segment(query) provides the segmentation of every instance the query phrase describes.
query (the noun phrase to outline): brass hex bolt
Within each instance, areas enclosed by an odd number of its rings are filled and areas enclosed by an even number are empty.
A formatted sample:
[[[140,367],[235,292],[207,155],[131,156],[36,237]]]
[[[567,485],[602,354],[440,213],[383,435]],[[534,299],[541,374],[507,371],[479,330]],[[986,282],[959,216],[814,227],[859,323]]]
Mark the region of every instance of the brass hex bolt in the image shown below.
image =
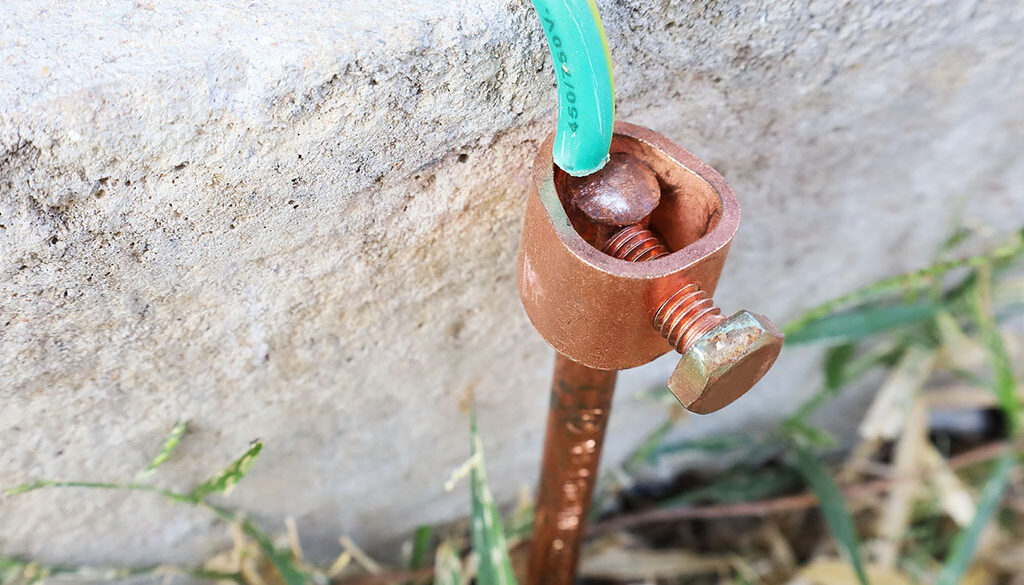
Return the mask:
[[[653,319],[654,326],[682,356],[668,382],[668,387],[684,407],[693,412],[704,414],[716,411],[736,400],[748,390],[767,372],[781,351],[784,335],[768,317],[743,310],[726,319],[705,292],[695,283],[688,283],[662,301]],[[603,252],[620,259],[631,261],[649,261],[669,255],[668,249],[652,231],[639,225],[633,225],[618,231],[604,246]]]
[[[699,285],[691,281],[662,301],[653,319],[654,326],[682,356],[667,384],[684,408],[703,415],[718,410],[739,398],[767,372],[780,353],[784,338],[779,328],[766,317],[744,310],[726,318]],[[592,221],[601,225],[622,227],[627,220],[633,224],[616,232],[603,244],[602,251],[621,260],[644,262],[667,256],[670,252],[660,238],[642,223],[660,201],[660,189],[655,172],[642,161],[630,155],[616,154],[602,171],[573,181],[570,185],[573,203]]]

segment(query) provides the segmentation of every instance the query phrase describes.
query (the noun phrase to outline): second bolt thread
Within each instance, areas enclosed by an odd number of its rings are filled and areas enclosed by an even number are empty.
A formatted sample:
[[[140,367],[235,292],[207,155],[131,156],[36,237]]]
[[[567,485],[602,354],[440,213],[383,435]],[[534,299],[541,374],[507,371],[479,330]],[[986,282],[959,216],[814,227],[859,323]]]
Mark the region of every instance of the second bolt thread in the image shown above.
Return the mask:
[[[664,300],[657,310],[654,319],[654,326],[669,343],[680,353],[684,353],[695,340],[725,319],[708,295],[695,283],[690,282]],[[669,250],[658,235],[643,226],[636,224],[622,229],[610,238],[603,248],[603,252],[619,259],[636,262],[650,261],[669,255]]]

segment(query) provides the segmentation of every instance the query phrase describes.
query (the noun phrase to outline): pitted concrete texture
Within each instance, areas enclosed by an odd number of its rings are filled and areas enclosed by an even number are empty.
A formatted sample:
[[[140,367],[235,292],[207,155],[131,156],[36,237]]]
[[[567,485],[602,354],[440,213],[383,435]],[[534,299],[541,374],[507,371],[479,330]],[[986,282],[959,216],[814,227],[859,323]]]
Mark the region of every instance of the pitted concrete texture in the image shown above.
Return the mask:
[[[260,438],[267,444],[261,460],[227,502],[253,513],[273,532],[292,514],[313,557],[329,558],[343,532],[374,550],[386,550],[415,524],[453,520],[469,511],[465,486],[446,494],[442,484],[468,453],[465,395],[474,390],[496,493],[505,502],[536,475],[552,356],[519,309],[513,266],[529,164],[554,120],[554,79],[538,21],[525,0],[442,1],[142,2],[13,0],[0,5],[0,432],[0,487],[41,477],[127,480],[146,464],[175,420],[189,419],[191,433],[155,480],[182,487],[200,480]],[[1017,0],[870,2],[622,1],[601,1],[615,67],[619,118],[650,126],[682,144],[723,172],[743,204],[743,221],[717,295],[724,311],[747,307],[786,321],[804,308],[860,285],[928,262],[958,216],[967,216],[1008,231],[1024,219],[1024,53],[1018,49],[1024,9]],[[194,562],[226,540],[224,528],[204,514],[151,497],[66,490],[0,499],[0,552],[64,564]],[[770,425],[816,388],[816,351],[788,349],[761,387],[718,415],[692,419],[684,433],[703,434]],[[635,400],[636,391],[664,382],[674,363],[668,358],[623,375],[605,463],[618,459],[665,417],[665,406]]]

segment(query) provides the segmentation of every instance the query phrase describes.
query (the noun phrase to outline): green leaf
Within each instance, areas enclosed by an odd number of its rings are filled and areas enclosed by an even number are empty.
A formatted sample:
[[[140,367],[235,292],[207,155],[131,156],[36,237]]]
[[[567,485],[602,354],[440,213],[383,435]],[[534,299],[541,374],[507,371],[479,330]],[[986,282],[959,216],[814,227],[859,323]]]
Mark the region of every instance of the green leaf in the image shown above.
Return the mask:
[[[0,584],[4,585],[13,584],[18,582],[24,569],[27,564],[7,557],[0,556]]]
[[[855,381],[875,368],[884,365],[890,366],[897,362],[907,348],[907,344],[902,342],[898,344],[883,344],[843,364],[841,371],[831,374],[839,379],[827,380],[825,386],[802,404],[787,420],[784,424],[784,431],[787,426],[791,426],[796,422],[802,423],[803,428],[807,426],[807,420],[830,398],[834,396],[844,386]],[[825,368],[838,367],[838,359],[833,358],[833,364],[829,365],[827,355]],[[831,375],[826,371],[826,379]],[[839,384],[834,387],[830,384]]]
[[[778,495],[801,485],[801,477],[792,470],[785,468],[752,468],[744,466],[736,468],[717,478],[707,485],[692,489],[658,504],[660,508],[690,506],[698,504],[724,504],[759,501]]]
[[[432,526],[418,526],[415,532],[412,552],[409,567],[412,570],[417,570],[424,566],[430,541],[432,536]]]
[[[41,582],[49,578],[54,572],[51,567],[45,566],[37,562],[23,562],[5,557],[0,557],[0,584],[7,585],[9,584],[30,585]]]
[[[482,443],[477,428],[475,410],[471,416],[471,456],[475,462],[471,474],[472,513],[471,518],[471,533],[473,548],[478,562],[477,581],[478,585],[514,585],[516,581],[508,554],[507,542],[499,514],[488,485]]]
[[[788,338],[790,333],[799,331],[812,321],[816,321],[845,307],[866,303],[897,293],[911,293],[927,289],[949,272],[958,268],[979,266],[994,263],[1003,263],[1013,259],[1024,253],[1024,228],[1013,234],[1005,244],[978,255],[954,260],[938,262],[917,271],[884,279],[826,302],[808,311],[784,328]]]
[[[267,558],[285,580],[288,585],[305,585],[311,582],[311,577],[296,565],[290,550],[277,548],[270,537],[251,520],[224,507],[207,502],[196,500],[199,504],[214,513],[223,520],[230,523],[236,523],[244,533],[254,540]]]
[[[813,452],[799,444],[794,444],[796,466],[819,499],[825,520],[838,544],[841,553],[852,566],[861,585],[868,585],[868,579],[860,553],[860,544],[852,518],[847,508],[841,492],[824,466]]]
[[[144,484],[79,481],[67,481],[39,480],[32,483],[19,486],[6,490],[4,495],[16,495],[47,488],[78,488],[133,491],[155,493],[175,502],[196,505],[198,502],[188,494],[182,494],[169,490]]]
[[[288,585],[305,585],[311,582],[310,576],[304,571],[297,567],[290,551],[276,548],[272,539],[253,522],[247,518],[241,521],[242,530],[257,542],[262,551],[285,580]]]
[[[160,452],[154,458],[148,466],[137,474],[135,480],[139,481],[150,476],[167,460],[178,445],[186,432],[187,428],[186,422],[180,420],[172,429]]]
[[[193,489],[189,496],[196,500],[201,500],[209,495],[217,493],[228,494],[240,480],[245,477],[258,457],[263,445],[261,441],[254,441],[246,452],[226,468],[219,473]]]
[[[650,457],[653,462],[662,456],[691,451],[699,451],[707,453],[720,453],[753,446],[757,443],[751,436],[740,434],[724,434],[716,436],[696,439],[690,439],[667,443],[658,446],[651,451]]]
[[[451,542],[446,540],[438,547],[435,557],[435,568],[434,585],[464,585],[468,582],[468,578],[463,569],[463,566],[457,554],[454,546]]]
[[[856,345],[852,343],[846,343],[830,347],[826,352],[823,365],[825,377],[825,384],[827,389],[831,390],[835,390],[839,388],[844,384],[846,369],[855,354]]]
[[[931,318],[940,307],[936,303],[923,303],[888,305],[867,305],[839,313],[828,314],[805,322],[796,327],[790,327],[786,332],[786,342],[792,344],[806,343],[824,340],[848,342],[866,338],[902,326],[922,322]]]
[[[1024,278],[1014,278],[1000,281],[994,286],[992,296],[997,320],[1004,320],[1020,313],[1024,310]]]
[[[311,582],[310,576],[297,566],[289,551],[276,549],[272,539],[253,522],[227,509],[204,500],[205,496],[215,493],[226,493],[246,475],[255,461],[263,445],[256,440],[242,456],[225,469],[187,494],[177,492],[141,483],[115,483],[105,482],[41,480],[7,490],[5,494],[14,495],[45,488],[83,488],[132,491],[155,493],[175,502],[206,508],[225,521],[238,523],[244,532],[254,540],[289,585],[306,585]],[[230,574],[209,574],[220,578],[235,578]],[[193,572],[197,576],[203,576],[203,572]]]
[[[995,470],[987,481],[980,498],[976,514],[971,523],[958,534],[953,544],[951,552],[945,563],[936,585],[957,585],[970,566],[979,539],[984,528],[994,517],[1003,494],[1010,481],[1016,458],[1012,451],[1007,450],[999,459]]]
[[[521,542],[529,539],[533,531],[534,507],[533,502],[528,495],[523,494],[526,497],[521,497],[515,509],[509,518],[506,528],[506,538],[507,542]],[[599,501],[600,491],[595,501]],[[593,507],[599,506],[595,503]]]
[[[990,267],[985,266],[978,269],[977,273],[978,277],[973,296],[973,316],[979,331],[980,338],[987,350],[989,363],[993,373],[991,387],[999,403],[1011,432],[1011,436],[1017,437],[1021,431],[1021,402],[1011,360],[1007,352],[1001,335],[996,325],[992,304],[992,280]]]
[[[52,486],[53,482],[43,481],[37,481],[31,483],[23,484],[10,488],[4,490],[4,496],[13,496],[22,494]]]
[[[839,443],[835,436],[828,432],[809,423],[803,418],[796,417],[792,417],[783,422],[781,429],[784,434],[792,441],[802,446],[808,447],[827,448],[831,448],[836,447]]]
[[[958,226],[947,238],[943,243],[940,249],[941,253],[954,248],[965,241],[971,236],[973,231],[963,226]]]
[[[674,421],[670,419],[664,422],[647,437],[628,459],[627,465],[638,465],[656,462],[655,452],[664,439],[674,427]]]

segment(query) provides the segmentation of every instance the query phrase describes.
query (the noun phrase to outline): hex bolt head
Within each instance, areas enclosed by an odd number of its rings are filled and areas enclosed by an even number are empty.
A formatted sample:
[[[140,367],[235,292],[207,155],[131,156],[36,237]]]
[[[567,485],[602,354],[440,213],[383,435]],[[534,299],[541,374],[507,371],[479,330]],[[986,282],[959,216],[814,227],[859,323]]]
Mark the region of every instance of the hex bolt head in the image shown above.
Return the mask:
[[[782,348],[784,335],[774,323],[764,316],[743,310],[724,320],[693,341],[683,354],[668,382],[668,387],[683,406],[692,412],[706,414],[716,411],[731,403],[747,392],[773,365]]]
[[[781,350],[784,337],[776,325],[766,317],[747,311],[741,311],[728,318],[723,317],[708,295],[694,283],[688,283],[663,300],[654,317],[654,327],[683,356],[668,382],[669,388],[683,406],[692,412],[703,414],[714,412],[733,402],[749,390],[771,367]],[[668,250],[653,231],[638,225],[633,225],[618,232],[606,243],[603,252],[620,259],[631,261],[648,261],[668,255]]]

